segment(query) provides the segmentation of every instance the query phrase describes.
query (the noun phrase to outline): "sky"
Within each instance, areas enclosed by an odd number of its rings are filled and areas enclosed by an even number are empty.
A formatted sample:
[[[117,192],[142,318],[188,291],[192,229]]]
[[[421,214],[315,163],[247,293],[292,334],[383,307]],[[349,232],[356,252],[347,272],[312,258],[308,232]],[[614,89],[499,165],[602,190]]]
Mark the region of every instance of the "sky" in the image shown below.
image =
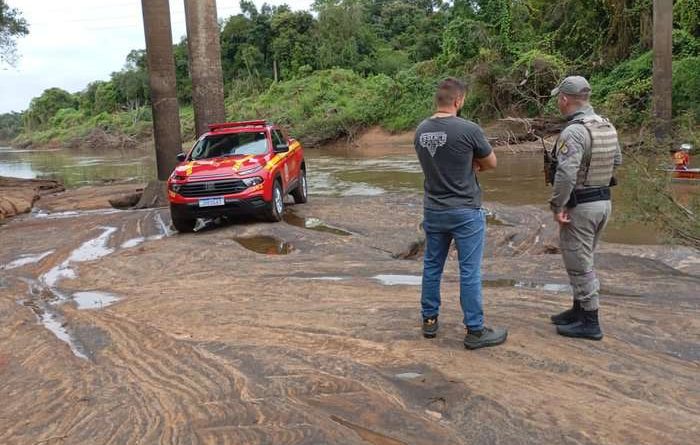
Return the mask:
[[[0,113],[26,110],[32,98],[40,95],[46,88],[59,87],[73,93],[84,89],[89,82],[97,80],[108,80],[111,73],[120,70],[124,65],[127,54],[133,49],[145,49],[145,43],[140,0],[6,0],[8,6],[21,10],[23,16],[29,23],[30,31],[28,35],[17,40],[17,48],[20,58],[15,67],[0,66]],[[184,0],[169,0],[174,43],[178,42],[186,33],[184,10]],[[216,0],[219,20],[240,13],[239,0]],[[254,0],[258,8],[264,3],[275,5],[287,3],[293,10],[308,9],[313,0]]]

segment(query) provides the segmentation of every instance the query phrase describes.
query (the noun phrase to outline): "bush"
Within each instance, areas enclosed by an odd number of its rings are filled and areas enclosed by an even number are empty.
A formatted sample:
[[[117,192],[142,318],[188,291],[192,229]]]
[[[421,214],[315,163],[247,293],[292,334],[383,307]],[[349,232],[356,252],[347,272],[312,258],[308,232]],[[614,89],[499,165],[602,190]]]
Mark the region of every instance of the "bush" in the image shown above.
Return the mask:
[[[674,115],[678,115],[686,112],[691,112],[700,117],[700,57],[689,57],[673,63],[673,103]]]
[[[445,75],[441,75],[433,63],[424,62],[416,65],[410,69],[399,72],[392,81],[386,78],[387,82],[376,93],[380,96],[376,100],[383,104],[383,110],[380,122],[384,127],[391,131],[407,130],[415,127],[418,123],[433,111],[433,98],[437,84]]]
[[[530,115],[540,115],[549,101],[552,88],[558,84],[567,71],[567,63],[558,56],[534,49],[520,55],[513,65],[509,74],[510,83],[505,85],[513,89],[505,93],[513,96],[515,109]]]
[[[57,111],[56,113],[49,121],[50,126],[53,127],[65,128],[79,126],[84,122],[85,118],[84,114],[78,110],[71,108],[64,108]]]
[[[388,77],[381,75],[365,78],[351,71],[342,69],[333,69],[316,72],[310,76],[272,84],[269,89],[262,94],[241,98],[230,98],[227,102],[227,117],[232,120],[252,119],[261,118],[270,119],[289,128],[295,136],[299,137],[312,144],[345,136],[351,137],[360,129],[378,122],[385,111],[384,95],[391,82]]]
[[[650,108],[652,88],[652,52],[650,51],[635,58],[625,61],[607,74],[592,78],[593,100],[618,126],[629,127],[643,124],[649,117],[648,112]]]

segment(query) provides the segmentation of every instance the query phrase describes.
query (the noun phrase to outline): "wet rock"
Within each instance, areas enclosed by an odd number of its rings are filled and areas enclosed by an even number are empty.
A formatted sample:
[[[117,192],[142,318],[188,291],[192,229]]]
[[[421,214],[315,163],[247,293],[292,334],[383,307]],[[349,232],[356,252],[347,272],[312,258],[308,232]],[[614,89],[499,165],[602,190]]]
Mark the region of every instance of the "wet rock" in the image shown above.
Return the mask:
[[[40,197],[49,193],[59,192],[64,190],[63,186],[58,182],[49,180],[25,179],[11,178],[0,177],[0,220],[31,211],[33,205]]]
[[[138,209],[153,208],[164,207],[168,205],[167,188],[167,183],[164,181],[152,181],[147,184],[139,200],[134,207]]]
[[[131,193],[125,194],[118,197],[112,198],[108,200],[109,204],[113,207],[117,209],[128,209],[134,207],[139,201],[144,191],[138,191]]]
[[[427,414],[431,417],[436,420],[441,420],[442,418],[442,414],[438,412],[430,410],[425,410],[426,414]]]

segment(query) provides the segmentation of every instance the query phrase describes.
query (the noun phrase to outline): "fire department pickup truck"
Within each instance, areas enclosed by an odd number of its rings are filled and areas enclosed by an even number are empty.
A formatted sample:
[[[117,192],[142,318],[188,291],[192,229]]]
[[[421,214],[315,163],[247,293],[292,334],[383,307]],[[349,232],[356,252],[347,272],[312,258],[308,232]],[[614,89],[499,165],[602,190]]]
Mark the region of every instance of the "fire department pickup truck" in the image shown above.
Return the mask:
[[[287,136],[285,132],[273,124],[262,120],[214,124],[209,126],[210,131],[201,136],[188,153],[178,155],[179,164],[168,179],[168,191],[172,223],[179,232],[193,232],[197,218],[206,218],[247,213],[261,213],[271,222],[281,221],[284,210],[284,197],[290,193],[296,203],[306,203],[308,196],[304,153],[300,142]]]

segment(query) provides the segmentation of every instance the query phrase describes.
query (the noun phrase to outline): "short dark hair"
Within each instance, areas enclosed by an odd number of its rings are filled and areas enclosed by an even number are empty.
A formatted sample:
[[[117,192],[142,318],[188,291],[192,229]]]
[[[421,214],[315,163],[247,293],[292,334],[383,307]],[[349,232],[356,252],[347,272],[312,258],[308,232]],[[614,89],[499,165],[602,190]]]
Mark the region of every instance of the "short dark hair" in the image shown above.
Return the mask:
[[[459,98],[465,96],[466,92],[466,86],[464,82],[452,77],[449,77],[440,82],[435,93],[435,102],[437,106],[447,106],[452,105],[453,102]]]

